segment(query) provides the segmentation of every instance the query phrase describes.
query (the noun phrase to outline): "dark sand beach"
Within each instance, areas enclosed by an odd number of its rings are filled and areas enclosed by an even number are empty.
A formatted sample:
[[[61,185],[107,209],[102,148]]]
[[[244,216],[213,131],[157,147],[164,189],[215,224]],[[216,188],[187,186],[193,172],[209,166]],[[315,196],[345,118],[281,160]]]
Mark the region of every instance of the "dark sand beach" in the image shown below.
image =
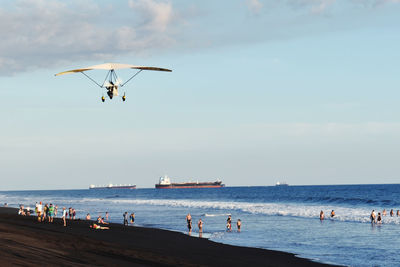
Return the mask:
[[[2,266],[36,266],[40,265],[75,266],[189,266],[329,266],[305,259],[299,258],[292,254],[283,252],[254,248],[241,247],[222,244],[186,235],[182,233],[150,228],[138,227],[127,227],[117,224],[110,224],[110,230],[98,230],[90,229],[91,222],[85,221],[68,221],[68,226],[63,228],[61,219],[56,218],[53,224],[45,223],[38,223],[35,216],[17,216],[17,209],[1,207],[0,212],[0,258]]]

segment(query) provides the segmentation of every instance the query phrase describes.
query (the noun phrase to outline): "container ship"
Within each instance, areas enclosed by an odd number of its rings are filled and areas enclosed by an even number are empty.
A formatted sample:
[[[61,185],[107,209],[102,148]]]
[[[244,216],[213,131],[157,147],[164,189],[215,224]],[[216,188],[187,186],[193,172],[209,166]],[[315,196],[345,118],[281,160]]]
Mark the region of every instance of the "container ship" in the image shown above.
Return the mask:
[[[130,185],[132,184],[125,185],[119,184],[121,185],[114,185],[110,183],[111,184],[106,185],[98,186],[93,185],[93,184],[89,186],[89,189],[136,189],[136,185]]]
[[[161,176],[158,184],[155,184],[155,188],[160,189],[182,188],[220,188],[226,186],[221,182],[223,181],[207,182],[193,182],[175,183],[171,183],[170,178],[166,175],[162,177]]]

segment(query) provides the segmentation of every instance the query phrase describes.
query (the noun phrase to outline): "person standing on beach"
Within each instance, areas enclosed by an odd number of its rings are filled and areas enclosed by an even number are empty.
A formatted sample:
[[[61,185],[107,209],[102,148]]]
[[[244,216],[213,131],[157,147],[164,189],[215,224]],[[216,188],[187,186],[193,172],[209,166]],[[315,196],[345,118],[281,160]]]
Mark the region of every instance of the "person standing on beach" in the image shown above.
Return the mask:
[[[87,212],[86,220],[90,220],[91,218],[90,214],[88,213]]]
[[[123,215],[124,222],[124,226],[128,226],[128,214],[126,211]]]
[[[133,213],[131,213],[130,218],[130,223],[133,224],[134,224],[135,218],[135,214]]]
[[[48,208],[48,219],[49,223],[53,223],[54,211],[54,207],[52,203],[50,203],[50,206]]]
[[[105,216],[106,221],[110,220],[109,219],[109,213],[107,212],[106,211]]]
[[[38,202],[40,203],[37,205],[37,210],[38,222],[41,222],[42,221],[42,217],[43,209],[42,202]]]
[[[202,233],[203,225],[203,221],[202,223],[201,217],[198,222],[199,233]]]
[[[72,217],[72,207],[69,207],[68,212],[69,218],[71,221]]]
[[[63,207],[62,218],[64,226],[65,227],[66,227],[66,223],[67,211],[65,207]]]
[[[189,212],[186,217],[187,227],[188,227],[189,233],[191,233],[192,225],[192,218]]]
[[[58,210],[58,206],[56,205],[55,204],[54,211],[54,216],[57,217]]]

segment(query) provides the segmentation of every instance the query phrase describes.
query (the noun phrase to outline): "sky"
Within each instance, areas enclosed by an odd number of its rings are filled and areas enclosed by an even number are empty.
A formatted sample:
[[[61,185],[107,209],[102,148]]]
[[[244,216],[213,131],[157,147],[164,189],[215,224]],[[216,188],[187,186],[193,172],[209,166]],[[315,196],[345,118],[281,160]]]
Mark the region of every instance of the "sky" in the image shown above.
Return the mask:
[[[291,185],[398,183],[400,170],[398,159],[400,148],[399,64],[400,60],[400,0],[229,0],[214,1],[156,0],[101,1],[87,0],[71,1],[51,0],[5,0],[0,7],[0,77],[1,87],[0,110],[0,190],[82,189],[92,184],[136,184],[138,188],[152,188],[165,173],[175,182],[221,180],[228,186],[269,186],[284,180]],[[80,73],[54,77],[57,72],[99,64],[115,62],[173,69],[171,73],[144,71],[123,88],[127,96],[126,103],[119,98],[101,103],[102,90]],[[94,70],[87,73],[101,83],[106,73]],[[132,71],[124,70],[116,73],[125,81],[132,75]]]

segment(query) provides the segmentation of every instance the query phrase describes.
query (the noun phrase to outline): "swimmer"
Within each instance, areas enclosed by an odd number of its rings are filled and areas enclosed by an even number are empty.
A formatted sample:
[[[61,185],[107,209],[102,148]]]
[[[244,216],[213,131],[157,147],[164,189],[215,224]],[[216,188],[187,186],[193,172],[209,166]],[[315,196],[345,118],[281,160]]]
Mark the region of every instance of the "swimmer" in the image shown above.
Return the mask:
[[[202,232],[203,223],[201,219],[199,219],[198,223],[199,233],[203,233]]]
[[[241,230],[241,221],[239,218],[237,221],[237,231],[240,232]]]
[[[381,213],[378,213],[377,222],[379,224],[383,223],[382,222],[382,220]]]
[[[335,213],[333,209],[331,212],[331,215],[330,215],[332,219],[335,215]]]
[[[321,209],[320,214],[320,219],[321,221],[324,220],[324,213]]]
[[[371,222],[372,223],[376,223],[376,215],[374,210],[373,209],[370,216]]]
[[[190,232],[191,232],[192,226],[192,218],[189,212],[186,217],[187,226],[189,231]]]
[[[391,209],[390,214],[391,217],[393,217],[394,213],[393,209]]]
[[[385,208],[382,212],[382,216],[386,216],[387,214],[386,210]]]

